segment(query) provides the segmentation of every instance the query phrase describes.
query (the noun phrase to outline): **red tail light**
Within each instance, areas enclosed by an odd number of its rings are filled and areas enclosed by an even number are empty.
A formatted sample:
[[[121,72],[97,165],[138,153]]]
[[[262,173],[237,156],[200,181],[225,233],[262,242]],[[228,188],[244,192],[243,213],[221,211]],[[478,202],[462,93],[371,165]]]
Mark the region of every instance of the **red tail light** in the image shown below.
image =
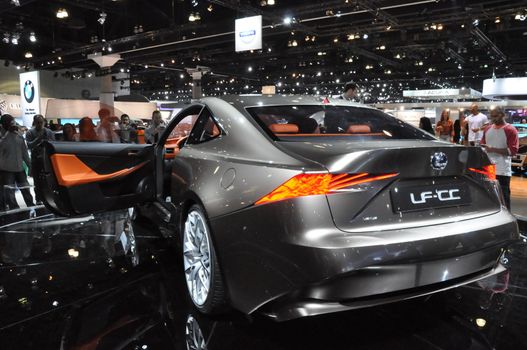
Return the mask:
[[[334,192],[340,189],[363,183],[366,183],[381,180],[397,176],[398,173],[385,174],[379,175],[374,175],[366,173],[360,173],[358,174],[300,174],[295,176],[256,202],[257,205],[298,197],[305,196],[327,194]]]
[[[493,164],[485,166],[484,166],[481,168],[469,168],[469,170],[477,173],[482,174],[489,178],[491,180],[496,180],[496,166]]]

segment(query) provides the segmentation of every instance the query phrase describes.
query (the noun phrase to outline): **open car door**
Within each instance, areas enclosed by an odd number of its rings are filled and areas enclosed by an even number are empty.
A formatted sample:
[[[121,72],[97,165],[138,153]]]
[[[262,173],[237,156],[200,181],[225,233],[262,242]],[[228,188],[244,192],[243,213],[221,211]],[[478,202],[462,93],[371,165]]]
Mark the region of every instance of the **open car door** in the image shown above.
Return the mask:
[[[36,190],[42,194],[42,200],[49,209],[58,214],[65,216],[94,213],[126,208],[149,201],[154,201],[156,196],[155,183],[155,158],[153,145],[137,144],[118,144],[94,142],[47,142],[43,145],[44,151],[37,161],[38,169],[34,169]]]

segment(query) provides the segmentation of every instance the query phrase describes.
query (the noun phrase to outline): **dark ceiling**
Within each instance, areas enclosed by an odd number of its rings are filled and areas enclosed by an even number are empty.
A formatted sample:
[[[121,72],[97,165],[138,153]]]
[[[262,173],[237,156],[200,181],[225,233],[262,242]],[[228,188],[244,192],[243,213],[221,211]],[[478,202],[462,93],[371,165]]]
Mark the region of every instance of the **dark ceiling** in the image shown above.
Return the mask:
[[[0,57],[17,65],[52,70],[72,69],[71,78],[84,78],[99,69],[86,55],[96,52],[120,53],[123,59],[113,68],[113,72],[130,70],[133,91],[149,97],[182,98],[188,95],[191,80],[185,70],[198,65],[210,67],[212,72],[203,77],[204,94],[259,92],[262,85],[277,85],[281,93],[338,93],[344,81],[355,80],[369,93],[373,101],[390,101],[401,99],[401,90],[407,88],[470,87],[481,89],[482,81],[493,76],[525,76],[527,72],[527,20],[527,1],[479,0],[415,0],[403,1],[383,0],[293,1],[275,0],[276,4],[263,6],[261,0],[119,0],[115,1],[75,0],[18,0],[2,0],[0,10],[0,35],[4,38],[20,34],[19,44],[0,42]],[[261,13],[264,23],[263,51],[234,53],[234,19]],[[55,14],[59,8],[67,9],[69,16],[65,19],[58,19]],[[189,14],[198,12],[201,20],[189,22]],[[282,19],[287,16],[293,17],[293,23],[285,25]],[[99,22],[102,12],[107,14],[103,26]],[[34,31],[37,41],[31,43],[29,36]],[[33,58],[24,58],[27,51],[32,52]]]

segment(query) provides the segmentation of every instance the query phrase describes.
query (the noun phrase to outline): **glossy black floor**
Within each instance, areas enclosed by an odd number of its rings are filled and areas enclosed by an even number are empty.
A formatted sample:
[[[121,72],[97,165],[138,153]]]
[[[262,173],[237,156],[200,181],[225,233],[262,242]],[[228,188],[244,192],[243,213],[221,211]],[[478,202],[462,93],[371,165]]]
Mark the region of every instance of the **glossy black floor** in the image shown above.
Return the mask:
[[[196,312],[189,304],[184,291],[184,283],[176,248],[171,245],[146,220],[127,225],[126,212],[74,219],[58,219],[44,213],[21,212],[18,217],[0,218],[0,349],[299,349],[527,349],[527,243],[520,241],[507,252],[509,272],[493,278],[429,297],[377,307],[280,323],[258,317],[250,318],[236,313],[220,318],[208,318]]]

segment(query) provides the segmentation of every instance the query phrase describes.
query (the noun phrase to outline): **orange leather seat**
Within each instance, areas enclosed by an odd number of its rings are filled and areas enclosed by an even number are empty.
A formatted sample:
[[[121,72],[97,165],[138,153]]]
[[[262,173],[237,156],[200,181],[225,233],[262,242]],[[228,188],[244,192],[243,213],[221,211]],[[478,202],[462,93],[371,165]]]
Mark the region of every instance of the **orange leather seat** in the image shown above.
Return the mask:
[[[371,133],[371,129],[369,125],[363,124],[358,124],[354,125],[350,125],[347,130],[347,133],[352,134],[367,134]]]
[[[294,124],[283,124],[273,123],[275,124],[271,124],[267,127],[275,134],[295,134],[299,132],[299,128],[298,125]]]

